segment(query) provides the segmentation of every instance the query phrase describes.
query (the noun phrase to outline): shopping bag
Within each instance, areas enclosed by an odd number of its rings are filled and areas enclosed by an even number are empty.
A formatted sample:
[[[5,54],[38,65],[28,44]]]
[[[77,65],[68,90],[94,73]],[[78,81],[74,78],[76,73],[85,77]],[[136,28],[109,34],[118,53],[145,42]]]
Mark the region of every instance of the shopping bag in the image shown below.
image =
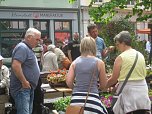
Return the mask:
[[[66,109],[66,113],[64,114],[83,114],[84,112],[84,107],[82,106],[73,106],[69,105]]]
[[[71,61],[67,58],[69,57],[65,57],[62,62],[62,66],[68,70],[71,64]]]

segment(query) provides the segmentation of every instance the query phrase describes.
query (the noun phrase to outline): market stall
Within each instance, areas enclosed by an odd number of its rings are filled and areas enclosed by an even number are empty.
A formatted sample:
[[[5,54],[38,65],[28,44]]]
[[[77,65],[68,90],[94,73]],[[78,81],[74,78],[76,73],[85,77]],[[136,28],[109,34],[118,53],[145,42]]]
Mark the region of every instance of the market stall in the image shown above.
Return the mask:
[[[65,93],[71,93],[72,91],[72,89],[68,88],[68,86],[66,84],[65,79],[67,71],[64,69],[63,70],[53,71],[49,71],[41,72],[42,87],[45,91],[46,93],[51,92],[51,93],[54,92],[61,92],[63,96],[64,97],[65,97]],[[43,87],[44,85],[45,84],[49,85],[49,87],[45,88]]]

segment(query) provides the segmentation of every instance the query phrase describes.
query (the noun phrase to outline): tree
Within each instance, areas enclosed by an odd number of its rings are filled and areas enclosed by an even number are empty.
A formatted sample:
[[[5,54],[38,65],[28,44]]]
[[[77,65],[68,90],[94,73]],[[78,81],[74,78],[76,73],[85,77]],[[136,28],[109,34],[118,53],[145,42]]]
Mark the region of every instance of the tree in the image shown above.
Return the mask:
[[[118,9],[125,9],[127,8],[127,4],[131,1],[133,0],[121,0],[121,1],[116,0],[112,0],[109,2],[104,3],[98,7],[92,7],[92,6],[94,2],[91,2],[90,6],[90,10],[89,13],[93,20],[93,21],[98,22],[105,22],[105,23],[109,21],[113,18],[114,15],[118,13]],[[126,16],[127,19],[135,15],[137,15],[137,19],[135,20],[139,21],[142,21],[147,20],[151,18],[152,18],[152,1],[150,0],[141,0],[143,1],[138,0],[134,0],[136,3],[133,7],[131,11],[129,12],[128,13]],[[145,12],[149,12],[145,15],[144,14]],[[107,16],[106,18],[104,17]]]
[[[127,4],[132,1],[135,1],[136,3],[133,7],[131,11],[132,12],[129,12],[126,16],[126,18],[129,18],[135,15],[137,15],[138,16],[137,21],[142,21],[147,20],[151,18],[152,18],[152,0],[112,0],[109,2],[104,3],[100,5],[97,7],[93,7],[93,5],[95,1],[96,0],[92,0],[90,4],[90,8],[89,13],[94,22],[103,22],[107,23],[108,21],[112,20],[112,19],[115,15],[116,14],[118,13],[118,9],[123,9],[127,8]],[[69,0],[70,3],[72,3],[77,0]],[[145,12],[149,12],[145,15],[144,14]]]

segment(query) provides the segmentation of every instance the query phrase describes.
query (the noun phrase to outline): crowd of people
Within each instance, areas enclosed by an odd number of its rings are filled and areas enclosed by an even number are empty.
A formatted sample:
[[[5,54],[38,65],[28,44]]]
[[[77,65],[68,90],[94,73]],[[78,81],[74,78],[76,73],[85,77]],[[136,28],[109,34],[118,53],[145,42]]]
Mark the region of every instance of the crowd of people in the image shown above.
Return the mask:
[[[15,106],[17,110],[17,114],[37,114],[33,112],[33,108],[36,108],[35,103],[36,91],[40,91],[41,82],[40,77],[40,72],[49,70],[54,71],[59,69],[63,69],[62,62],[66,56],[72,62],[69,69],[66,78],[66,82],[69,88],[72,88],[72,96],[70,105],[83,105],[89,90],[89,96],[86,104],[84,110],[84,114],[108,114],[108,113],[104,105],[101,101],[99,97],[99,89],[104,91],[111,87],[118,85],[117,90],[118,92],[121,87],[129,71],[133,64],[137,52],[138,55],[137,63],[128,81],[114,106],[113,110],[115,114],[150,114],[151,106],[151,102],[148,96],[148,89],[147,84],[145,80],[146,75],[145,62],[144,56],[142,54],[131,47],[131,34],[127,31],[123,31],[114,37],[115,42],[115,46],[111,46],[107,47],[103,39],[98,36],[98,28],[95,24],[91,24],[87,27],[88,31],[88,37],[80,39],[79,33],[75,32],[73,35],[73,40],[67,43],[67,54],[65,54],[63,50],[54,45],[50,39],[45,40],[47,41],[42,42],[41,37],[41,32],[34,28],[30,28],[26,31],[24,40],[15,46],[12,55],[11,74],[6,66],[2,64],[3,57],[0,55],[0,88],[9,87],[10,93],[15,102]],[[109,79],[106,75],[106,71],[105,64],[103,60],[111,52],[115,49],[116,47],[121,53],[117,57],[114,62],[113,71]],[[36,111],[40,114],[42,112]],[[93,76],[93,82],[91,80]]]

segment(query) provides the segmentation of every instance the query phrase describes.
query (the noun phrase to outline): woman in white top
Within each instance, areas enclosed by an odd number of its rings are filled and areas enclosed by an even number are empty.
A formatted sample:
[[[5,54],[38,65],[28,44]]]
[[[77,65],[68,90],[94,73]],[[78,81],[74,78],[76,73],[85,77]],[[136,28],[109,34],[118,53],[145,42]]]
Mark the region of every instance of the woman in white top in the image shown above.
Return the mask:
[[[144,56],[142,54],[131,47],[131,36],[129,32],[127,31],[123,31],[116,35],[115,40],[117,49],[122,53],[116,58],[114,63],[112,76],[108,79],[107,88],[115,84],[117,81],[118,80],[119,85],[117,89],[117,93],[119,91],[128,73],[133,65],[134,62],[136,57],[136,54],[138,54],[138,57],[136,65],[130,76],[121,93],[118,98],[118,99],[113,108],[114,114],[150,114],[150,112],[147,112],[151,110],[151,103],[148,94],[148,88],[147,84],[145,80],[146,74],[146,68]]]

